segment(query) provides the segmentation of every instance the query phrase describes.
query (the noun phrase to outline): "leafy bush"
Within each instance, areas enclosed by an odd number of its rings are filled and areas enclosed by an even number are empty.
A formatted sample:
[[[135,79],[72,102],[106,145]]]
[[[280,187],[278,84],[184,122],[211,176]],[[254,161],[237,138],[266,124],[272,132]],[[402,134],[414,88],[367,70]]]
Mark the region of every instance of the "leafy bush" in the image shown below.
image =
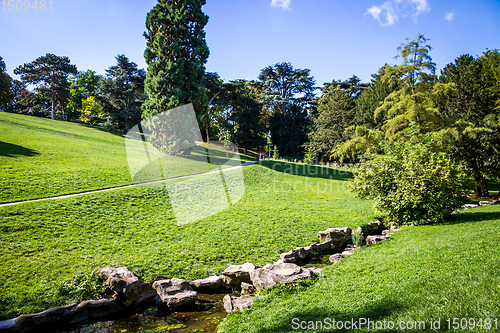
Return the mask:
[[[76,277],[73,281],[65,282],[59,287],[58,294],[62,297],[68,297],[73,299],[77,299],[80,301],[92,299],[96,299],[104,297],[107,293],[107,286],[104,282],[100,280],[96,270],[91,270]]]
[[[433,151],[434,144],[434,138],[431,134],[419,136],[410,129],[405,141],[382,141],[381,146],[385,154],[374,156],[363,161],[354,173],[355,177],[350,183],[350,189],[360,198],[374,199],[374,208],[388,213],[387,222],[398,225],[405,224],[423,224],[443,221],[456,209],[461,208],[465,200],[466,178],[463,167],[454,163],[445,153]]]
[[[362,233],[354,232],[352,235],[352,240],[353,244],[357,247],[361,247],[361,246],[365,245],[365,238],[363,234]]]

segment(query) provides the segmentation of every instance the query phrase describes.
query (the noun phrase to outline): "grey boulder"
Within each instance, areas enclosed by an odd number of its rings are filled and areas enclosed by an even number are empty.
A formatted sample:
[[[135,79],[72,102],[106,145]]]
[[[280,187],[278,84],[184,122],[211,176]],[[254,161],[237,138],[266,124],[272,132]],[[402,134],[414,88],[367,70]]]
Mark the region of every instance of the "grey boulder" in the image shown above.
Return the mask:
[[[242,283],[240,282],[244,282],[251,283],[250,277],[250,273],[259,268],[252,263],[246,263],[242,265],[234,265],[230,266],[224,270],[221,277],[224,284],[230,287],[233,286],[238,286]]]
[[[374,244],[375,244],[381,241],[387,240],[389,237],[390,236],[375,235],[373,236],[368,236],[366,239],[366,241],[367,245]]]
[[[342,246],[351,240],[352,231],[348,226],[343,228],[330,228],[324,231],[318,232],[318,237],[321,242],[328,242],[333,244],[333,245],[338,247]]]
[[[253,295],[243,295],[239,297],[234,297],[230,295],[226,295],[223,299],[223,302],[224,308],[226,312],[230,313],[236,310],[242,311],[249,308],[253,303],[254,301],[255,296]]]
[[[258,288],[271,288],[278,284],[286,284],[293,283],[300,279],[310,278],[312,275],[311,271],[292,263],[281,263],[279,264],[268,264],[261,268],[255,270],[250,273],[251,280],[254,286]]]
[[[155,301],[158,306],[163,307],[175,308],[181,306],[187,305],[195,302],[197,298],[197,292],[192,289],[188,281],[181,279],[173,278],[171,279],[167,279],[155,281],[152,286],[157,292],[157,296],[155,297]]]

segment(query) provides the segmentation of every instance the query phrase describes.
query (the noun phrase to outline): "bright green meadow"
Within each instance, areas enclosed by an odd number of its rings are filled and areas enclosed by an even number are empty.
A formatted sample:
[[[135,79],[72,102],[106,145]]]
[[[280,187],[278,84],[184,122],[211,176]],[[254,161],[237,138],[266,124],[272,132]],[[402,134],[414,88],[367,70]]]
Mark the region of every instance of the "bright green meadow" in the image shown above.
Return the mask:
[[[229,265],[250,262],[260,265],[276,261],[282,252],[317,241],[317,232],[332,227],[356,226],[376,219],[370,201],[355,198],[345,185],[351,174],[346,171],[281,162],[263,162],[225,173],[228,180],[243,172],[245,193],[242,198],[225,209],[198,221],[179,225],[167,189],[184,180],[169,180],[165,185],[132,187],[56,200],[50,200],[0,207],[0,320],[78,301],[80,294],[71,291],[82,287],[96,268],[109,265],[127,265],[145,281],[151,281],[159,275],[190,279],[219,274]],[[385,242],[362,248],[335,265],[324,268],[321,275],[311,280],[263,291],[252,307],[242,313],[231,313],[219,328],[223,332],[297,332],[293,323],[300,323],[319,332],[348,332],[317,325],[328,318],[346,322],[362,318],[396,323],[424,322],[426,328],[407,330],[413,332],[433,332],[429,321],[441,318],[441,331],[494,332],[485,328],[484,319],[500,320],[500,205],[470,209],[456,213],[450,223],[404,228]],[[0,202],[4,203],[132,184],[126,153],[125,137],[107,133],[89,126],[20,115],[0,113]],[[209,166],[205,163],[207,152],[201,145],[190,158],[165,159],[157,154],[165,178],[217,169],[226,162],[224,150],[214,149]],[[467,329],[447,330],[447,318],[467,318]],[[136,173],[140,179],[156,178],[145,168]],[[361,332],[393,332],[398,330],[361,329]],[[214,194],[206,190],[203,199],[211,200]],[[210,175],[195,177],[210,182]],[[484,327],[472,326],[470,318]],[[252,160],[241,156],[242,161]]]
[[[200,278],[219,273],[229,265],[250,262],[260,265],[276,261],[281,253],[297,246],[305,246],[316,240],[317,231],[336,226],[355,226],[374,219],[370,202],[354,198],[346,188],[347,172],[324,168],[304,167],[300,165],[267,162],[262,165],[254,165],[243,168],[246,192],[242,199],[227,209],[202,220],[178,226],[167,193],[162,187],[133,187],[63,199],[19,204],[0,208],[1,251],[0,256],[0,316],[5,319],[21,314],[43,310],[51,306],[65,304],[76,300],[67,296],[67,285],[80,280],[92,270],[107,265],[127,265],[146,281],[150,281],[158,275],[186,278]],[[39,161],[65,160],[66,147],[70,145],[85,151],[86,156],[92,154],[99,141],[103,157],[106,150],[115,152],[114,161],[104,159],[103,165],[111,174],[112,166],[121,165],[122,174],[114,179],[126,179],[126,165],[119,161],[124,155],[124,139],[90,128],[26,116],[7,115],[10,122],[37,121],[38,127],[63,129],[88,134],[74,137],[60,143],[55,140],[39,140],[35,132],[28,137],[16,137],[15,144],[26,149],[37,150],[36,154],[17,154],[4,149],[2,153],[2,168],[20,170],[23,164],[32,165]],[[70,184],[62,182],[60,192],[47,190],[41,183],[24,183],[24,191],[19,193],[17,199],[54,195],[99,187],[100,182],[72,190]],[[68,178],[78,179],[81,170],[91,179],[92,170],[99,170],[97,164],[75,162],[72,155],[69,164],[79,165]],[[56,182],[57,178],[48,164],[46,176]],[[3,178],[4,187],[14,191],[17,187]],[[51,143],[51,149],[46,154],[40,142]],[[289,174],[305,172],[312,175],[308,177]],[[113,186],[112,181],[106,177],[106,187]],[[4,145],[14,145],[3,136]],[[21,179],[15,174],[11,174],[10,179]],[[51,166],[60,171],[57,165]]]

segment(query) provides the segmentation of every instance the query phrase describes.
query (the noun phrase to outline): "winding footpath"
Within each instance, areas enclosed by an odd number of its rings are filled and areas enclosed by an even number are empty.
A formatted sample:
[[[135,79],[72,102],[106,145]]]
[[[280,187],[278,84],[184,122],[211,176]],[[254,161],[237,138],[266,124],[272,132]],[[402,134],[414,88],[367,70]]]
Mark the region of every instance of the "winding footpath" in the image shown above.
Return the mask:
[[[0,207],[10,206],[17,205],[25,203],[37,202],[41,201],[63,199],[68,198],[90,194],[103,192],[134,187],[147,185],[159,183],[181,179],[190,178],[224,171],[228,171],[244,167],[250,165],[257,163],[255,162],[246,162],[240,165],[224,169],[220,169],[198,174],[189,175],[176,177],[167,179],[134,184],[103,189],[83,192],[71,194],[45,198],[28,200],[8,203],[0,204]]]

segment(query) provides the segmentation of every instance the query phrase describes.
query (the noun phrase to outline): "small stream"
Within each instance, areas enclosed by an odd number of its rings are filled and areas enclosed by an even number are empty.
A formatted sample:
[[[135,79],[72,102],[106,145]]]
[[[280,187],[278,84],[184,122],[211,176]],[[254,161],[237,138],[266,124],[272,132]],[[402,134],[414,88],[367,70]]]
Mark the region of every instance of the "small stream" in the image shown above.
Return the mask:
[[[173,312],[163,312],[153,307],[127,318],[95,322],[97,323],[80,325],[70,330],[59,332],[62,333],[165,333],[214,333],[218,325],[223,321],[227,314],[223,307],[222,299],[228,293],[207,294],[198,293],[198,299],[195,306]],[[304,267],[314,267],[323,268],[332,264],[328,260],[329,255],[321,255],[309,259],[300,265]],[[233,294],[233,296],[240,296],[239,291]]]
[[[198,293],[198,300],[193,310],[193,306],[185,312],[175,312],[165,313],[160,311],[155,307],[150,308],[139,314],[134,315],[128,318],[97,322],[93,324],[81,325],[62,333],[133,333],[137,332],[144,333],[165,333],[198,332],[211,333],[215,332],[217,327],[227,315],[226,311],[223,308],[222,299],[228,293],[216,294],[206,294]]]

